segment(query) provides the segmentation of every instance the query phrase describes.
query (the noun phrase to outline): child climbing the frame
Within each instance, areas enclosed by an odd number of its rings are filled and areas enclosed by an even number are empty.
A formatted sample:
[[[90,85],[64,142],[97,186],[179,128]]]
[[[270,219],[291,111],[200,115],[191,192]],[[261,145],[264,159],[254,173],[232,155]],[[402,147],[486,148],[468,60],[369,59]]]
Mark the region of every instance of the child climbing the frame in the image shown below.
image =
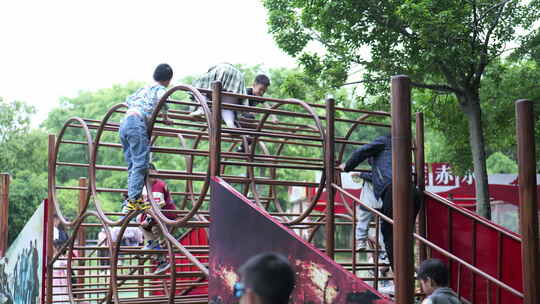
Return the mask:
[[[213,82],[218,81],[222,82],[222,91],[244,95],[246,94],[245,86],[244,75],[241,71],[232,65],[227,63],[222,63],[211,67],[205,74],[193,82],[193,87],[211,90]],[[226,124],[228,128],[236,128],[238,124],[235,110],[226,109],[222,109],[221,114],[223,120]],[[246,101],[243,99],[235,97],[222,95],[222,103],[231,104],[243,105]],[[189,116],[200,116],[204,114],[201,107],[198,107],[195,111],[191,112]],[[211,99],[209,95],[206,94],[202,96],[207,100]]]
[[[149,167],[149,184],[152,186],[150,190],[152,199],[163,212],[164,216],[172,220],[176,218],[176,212],[171,212],[177,209],[172,198],[167,185],[165,181],[152,177],[152,175],[156,174],[157,170],[154,164],[150,162]],[[144,213],[139,216],[140,229],[144,236],[144,244],[143,250],[157,250],[166,249],[163,238],[163,234],[155,219],[150,214]],[[157,259],[157,268],[156,273],[162,272],[169,268],[170,266],[165,256],[159,256]],[[146,186],[143,190],[143,197],[145,201],[149,200],[147,189]]]
[[[148,131],[148,122],[161,98],[166,93],[166,89],[169,85],[173,75],[172,69],[170,65],[164,63],[159,65],[155,68],[153,76],[155,84],[138,89],[135,93],[126,98],[126,102],[128,109],[121,123],[119,130],[120,138],[125,158],[128,165],[128,199],[124,201],[122,211],[126,213],[133,210],[142,209],[146,209],[150,206],[142,199],[142,193],[149,162],[150,146]],[[173,123],[168,118],[166,104],[162,109],[163,123],[169,125]]]
[[[368,249],[368,240],[370,233],[370,223],[376,218],[374,213],[373,213],[366,208],[359,204],[356,204],[356,218],[357,222],[356,229],[356,251],[364,251]],[[373,190],[372,179],[373,181],[372,173],[363,172],[361,173],[355,172],[350,174],[354,182],[362,184],[360,199],[361,202],[369,207],[380,210],[382,206],[382,200],[376,198]],[[379,250],[378,257],[379,263],[388,263],[386,252],[382,248]],[[376,240],[374,246],[384,246],[382,235],[379,230],[377,242]],[[380,269],[380,277],[383,277],[387,275],[389,271],[389,267],[384,267]],[[381,281],[379,287],[385,287],[390,285],[389,281]],[[375,253],[371,254],[368,254],[368,260],[375,261]],[[368,163],[372,164],[372,159],[368,158]],[[374,276],[373,271],[369,270],[370,274]]]

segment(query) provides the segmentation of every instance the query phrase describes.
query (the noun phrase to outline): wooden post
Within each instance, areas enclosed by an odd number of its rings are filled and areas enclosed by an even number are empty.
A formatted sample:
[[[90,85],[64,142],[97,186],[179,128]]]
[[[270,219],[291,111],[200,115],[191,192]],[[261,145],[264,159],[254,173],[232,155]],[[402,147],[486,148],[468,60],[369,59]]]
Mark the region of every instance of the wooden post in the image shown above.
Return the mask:
[[[138,282],[138,283],[140,287],[138,289],[138,297],[140,298],[144,298],[145,296],[145,292],[144,285],[145,281],[144,279],[140,279]],[[144,268],[142,268],[143,265],[144,267],[144,261],[142,257],[138,257],[137,260],[137,265],[141,267],[139,268],[138,271],[138,275],[142,277],[144,276]]]
[[[81,215],[85,206],[88,192],[87,187],[87,178],[82,176],[79,180],[79,187],[84,189],[79,190],[79,203],[78,207],[79,211],[79,215]],[[85,227],[80,226],[77,237],[77,239],[79,246],[85,246],[86,242],[86,240]],[[84,256],[84,251],[79,252],[79,256]]]
[[[53,290],[52,282],[53,270],[53,263],[52,259],[54,254],[53,249],[53,240],[54,216],[55,212],[53,198],[54,189],[52,187],[55,176],[55,166],[53,161],[55,156],[55,152],[56,136],[49,133],[48,140],[48,198],[46,214],[47,218],[47,224],[45,228],[46,233],[45,238],[46,236],[46,279],[45,304],[52,304],[53,296],[52,294]]]
[[[540,268],[538,215],[537,194],[535,142],[533,102],[529,100],[517,100],[516,105],[517,138],[518,146],[518,162],[519,174],[518,181],[519,185],[520,211],[520,228],[522,240],[522,270],[524,293],[524,304],[536,304],[540,303],[540,291],[538,287],[540,280]]]
[[[221,144],[221,123],[222,119],[221,114],[221,90],[222,86],[221,82],[217,81],[212,83],[212,98],[211,121],[212,125],[210,127],[212,137],[210,143],[210,176],[212,177],[219,176],[220,172]]]
[[[325,231],[326,233],[326,253],[330,258],[334,259],[335,233],[335,221],[334,206],[335,190],[333,186],[335,173],[335,163],[334,146],[335,140],[334,127],[335,101],[332,99],[326,99],[326,125],[324,153],[325,153],[325,168],[326,184],[325,186],[327,194],[326,213],[325,217],[326,221]]]
[[[8,224],[9,210],[9,191],[10,175],[7,173],[0,173],[0,258],[4,257],[8,248],[8,236],[9,228]]]
[[[417,188],[419,192],[420,205],[419,224],[419,234],[424,237],[426,237],[426,212],[424,199],[425,181],[425,161],[424,138],[424,126],[423,113],[417,111],[416,116],[416,158],[415,167],[417,183]],[[423,261],[427,259],[427,248],[424,243],[420,242],[419,255],[420,261]]]
[[[79,211],[79,216],[81,216],[85,206],[87,197],[87,178],[81,177],[79,180],[79,187],[84,189],[79,190],[79,203],[78,207]],[[86,239],[85,228],[81,225],[79,228],[77,235],[77,240],[78,246],[83,247],[86,245]],[[81,276],[78,280],[78,284],[84,284],[84,280],[85,270],[82,269],[78,271],[78,275]],[[84,260],[79,260],[78,263],[81,268],[86,265]],[[79,250],[79,257],[85,257],[85,250]],[[83,293],[78,296],[80,298],[84,298]]]
[[[393,212],[394,223],[393,228],[394,266],[396,297],[396,304],[414,304],[414,257],[413,253],[414,207],[411,195],[412,178],[411,149],[412,140],[411,125],[410,79],[403,75],[393,76],[391,83],[392,107],[391,111],[392,117],[392,190]]]

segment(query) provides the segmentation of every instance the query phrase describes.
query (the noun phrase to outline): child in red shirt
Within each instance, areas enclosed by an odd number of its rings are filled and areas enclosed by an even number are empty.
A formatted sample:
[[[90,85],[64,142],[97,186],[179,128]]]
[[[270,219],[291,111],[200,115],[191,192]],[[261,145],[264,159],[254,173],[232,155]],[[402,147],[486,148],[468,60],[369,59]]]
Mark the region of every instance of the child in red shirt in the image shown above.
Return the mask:
[[[140,228],[144,236],[144,245],[143,250],[154,250],[165,249],[164,237],[160,228],[155,219],[150,216],[150,214],[143,213],[139,217]],[[167,186],[166,182],[160,179],[149,177],[149,182],[151,186],[152,197],[157,205],[164,211],[163,213],[168,219],[176,219],[176,213],[164,210],[177,210]],[[158,271],[161,272],[170,266],[166,259],[162,258],[158,260]],[[149,163],[149,171],[150,175],[158,173],[153,163]],[[146,187],[143,190],[143,196],[145,201],[148,199],[148,195]]]

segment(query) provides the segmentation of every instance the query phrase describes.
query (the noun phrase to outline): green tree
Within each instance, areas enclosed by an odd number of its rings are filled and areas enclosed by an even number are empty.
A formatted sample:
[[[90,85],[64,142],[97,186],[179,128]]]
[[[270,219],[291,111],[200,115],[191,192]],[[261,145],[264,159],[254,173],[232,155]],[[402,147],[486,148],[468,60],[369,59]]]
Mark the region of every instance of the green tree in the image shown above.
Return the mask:
[[[10,187],[9,223],[8,244],[11,244],[16,238],[27,222],[34,213],[39,205],[47,196],[47,179],[48,175],[46,171],[38,173],[27,170],[23,170],[15,173],[11,182]]]
[[[523,60],[515,61],[505,60],[494,62],[486,68],[482,82],[480,93],[481,106],[483,110],[483,115],[486,143],[485,147],[487,155],[493,155],[499,152],[503,154],[511,160],[516,162],[516,139],[515,100],[521,97],[537,101],[540,97],[540,87],[537,86],[536,79],[540,78],[540,70],[534,60]],[[426,157],[428,161],[445,162],[451,162],[455,173],[462,174],[470,168],[472,163],[468,139],[466,118],[459,110],[454,97],[450,95],[439,95],[416,91],[413,96],[415,110],[424,112],[425,118],[429,123],[426,127]],[[536,136],[540,139],[540,109],[536,108],[535,112],[536,124]],[[492,173],[489,162],[487,164],[488,173]],[[537,151],[537,160],[540,160],[540,151]],[[448,130],[453,130],[448,137]]]
[[[528,59],[516,61],[506,61],[491,65],[486,71],[481,90],[481,95],[482,105],[485,109],[487,121],[486,126],[486,134],[489,150],[492,153],[499,151],[514,160],[517,160],[516,139],[515,103],[516,99],[528,99],[536,101],[540,99],[540,88],[536,82],[540,77],[540,69],[537,62]],[[537,105],[535,108],[535,115],[536,127],[535,125],[536,138],[540,138],[540,109]],[[537,148],[537,165],[540,165],[540,150]]]
[[[11,171],[18,162],[17,158],[13,158],[15,152],[20,152],[20,140],[23,135],[26,134],[30,127],[30,118],[35,112],[35,108],[32,107],[21,101],[14,101],[10,102],[3,100],[0,96],[0,145],[2,145],[2,153],[0,153],[0,171]]]
[[[389,76],[399,74],[409,74],[414,86],[455,96],[456,104],[467,117],[469,138],[477,187],[478,211],[482,216],[489,217],[490,213],[487,183],[486,158],[480,101],[480,90],[481,80],[487,66],[502,54],[507,43],[514,42],[520,36],[517,30],[530,28],[538,17],[539,9],[537,1],[504,0],[496,2],[486,0],[460,1],[410,0],[402,1],[376,1],[272,0],[265,0],[264,5],[268,9],[270,30],[279,46],[302,63],[310,73],[322,76],[329,84],[337,86],[344,83],[352,66],[359,65],[364,68],[364,81],[369,92],[378,93],[386,87]],[[323,55],[310,51],[321,46],[325,50]]]
[[[8,102],[0,98],[0,151],[0,172],[8,172],[11,176],[9,211],[9,221],[8,244],[13,241],[40,203],[47,196],[47,154],[46,135],[42,130],[30,130],[30,121],[35,112],[34,108],[21,101]]]
[[[517,173],[518,169],[516,162],[511,159],[507,156],[500,152],[496,152],[489,156],[486,162],[487,168],[489,174],[495,174],[502,173],[504,174]]]
[[[26,103],[19,101],[15,101],[9,102],[0,97],[0,142],[5,142],[11,138],[20,134],[27,130],[29,126],[30,122],[30,116],[35,113],[35,108],[26,104]]]

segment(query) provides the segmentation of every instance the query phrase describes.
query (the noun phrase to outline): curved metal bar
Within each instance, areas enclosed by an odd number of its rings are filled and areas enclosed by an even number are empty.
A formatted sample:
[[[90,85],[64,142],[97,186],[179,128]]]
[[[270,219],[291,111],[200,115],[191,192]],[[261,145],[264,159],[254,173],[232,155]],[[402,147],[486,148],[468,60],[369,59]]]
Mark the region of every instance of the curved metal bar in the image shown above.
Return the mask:
[[[296,99],[286,99],[290,102],[298,105],[302,107],[312,116],[316,126],[319,132],[319,136],[322,141],[324,141],[324,133],[321,121],[320,121],[319,117],[315,112],[308,104],[303,101]],[[308,208],[299,216],[295,219],[284,224],[288,225],[292,225],[300,223],[303,220],[311,213],[315,206],[321,194],[324,187],[324,182],[325,178],[321,177],[321,182],[318,189],[317,194],[313,200]],[[263,116],[258,125],[256,131],[261,131],[265,123],[271,115],[270,113],[264,113]],[[272,110],[277,109],[285,103],[280,103],[272,106],[271,107]],[[258,137],[255,137],[252,144],[254,144],[258,141]],[[254,152],[254,148],[251,152],[251,156],[253,157]]]
[[[175,227],[178,227],[183,225],[191,219],[198,211],[204,202],[204,198],[209,188],[209,183],[205,182],[198,201],[196,205],[192,207],[190,211],[185,215],[181,218],[177,220],[173,220],[169,219],[164,215],[162,211],[153,201],[150,190],[148,194],[151,200],[150,203],[152,211],[153,211],[158,219],[168,225],[171,225]],[[147,187],[151,186],[147,182]],[[150,189],[152,188],[147,188]]]
[[[156,221],[160,227],[165,236],[171,243],[173,245],[181,251],[181,253],[185,255],[188,260],[189,260],[207,276],[209,276],[209,271],[207,267],[206,267],[194,256],[181,244],[180,244],[176,238],[169,233],[168,232],[166,227],[164,223],[159,221]],[[174,263],[170,265],[175,265]],[[154,215],[156,214],[151,214]]]
[[[162,97],[156,106],[148,123],[149,123],[148,128],[148,132],[149,136],[151,135],[158,116],[165,103],[166,103],[169,97],[170,96],[177,91],[186,91],[190,92],[197,102],[199,103],[203,110],[204,116],[205,116],[207,125],[211,127],[210,111],[205,99],[198,89],[192,86],[188,85],[178,85],[168,90]]]
[[[317,190],[316,194],[313,198],[310,204],[302,214],[295,219],[289,222],[283,224],[287,225],[291,225],[300,224],[303,220],[309,216],[314,209],[317,203],[321,196],[324,189],[323,185],[325,184],[326,178],[325,174],[323,171],[321,178],[320,185]]]
[[[110,277],[111,281],[115,283],[110,285],[112,285],[113,299],[117,303],[119,303],[119,294],[118,287],[120,287],[116,283],[118,280],[118,273],[117,275],[118,267],[118,256],[121,248],[121,242],[123,235],[129,224],[131,220],[141,213],[141,211],[137,211],[131,212],[125,217],[121,219],[122,223],[115,240],[110,239],[109,243],[112,248],[114,243],[114,249],[112,250],[111,259],[111,264]]]
[[[73,226],[73,222],[66,219],[63,214],[60,207],[56,194],[56,169],[58,161],[59,148],[65,133],[67,129],[71,126],[71,122],[78,122],[81,126],[83,130],[86,137],[88,148],[88,159],[90,163],[92,159],[93,141],[88,127],[86,123],[82,118],[75,117],[68,120],[64,125],[59,133],[58,138],[55,145],[55,152],[52,159],[53,165],[49,174],[53,175],[55,178],[50,179],[50,184],[48,185],[50,189],[53,189],[52,194],[52,199],[55,210],[58,217],[63,224],[69,227]],[[90,169],[88,169],[89,182],[87,187],[91,187],[90,185],[95,181],[95,177]],[[81,213],[85,212],[88,206],[89,198],[89,190],[88,193],[87,198],[83,208],[82,207]]]
[[[107,224],[111,226],[116,226],[122,222],[122,218],[115,221],[108,218],[108,217],[103,210],[100,201],[99,203],[97,188],[95,179],[96,173],[96,165],[100,139],[106,127],[111,116],[115,113],[121,108],[125,108],[128,106],[125,104],[117,104],[110,109],[106,114],[103,119],[96,133],[91,161],[90,164],[90,173],[92,174],[94,181],[89,183],[91,196],[94,200],[94,202],[96,209],[99,214]]]
[[[107,234],[107,239],[111,240],[112,238],[110,231],[106,224],[96,211],[87,211],[79,216],[74,224],[73,233],[66,243],[58,252],[53,258],[50,265],[47,267],[52,267],[54,263],[62,254],[65,251],[69,248],[69,253],[66,265],[67,279],[67,287],[70,300],[71,303],[76,303],[73,298],[73,292],[72,261],[74,249],[73,247],[77,236],[77,232],[85,219],[90,216],[94,216],[98,219],[105,229],[105,233]],[[114,284],[109,284],[109,289],[107,298],[109,302],[112,295],[112,285]],[[110,257],[112,254],[112,244],[113,243],[109,242],[109,249]]]
[[[344,140],[348,141],[353,132],[362,124],[356,123],[352,125],[352,126],[348,131],[346,135],[344,136]],[[341,147],[337,160],[340,164],[342,161],[346,145],[344,143]],[[366,114],[357,119],[358,122],[364,121],[366,119],[370,117],[370,114]]]
[[[195,99],[203,109],[204,114],[210,133],[212,130],[210,116],[210,111],[205,99],[197,88],[187,85],[179,85],[170,89],[165,93],[156,107],[149,122],[148,132],[151,134],[155,124],[157,116],[158,116],[161,109],[167,101],[168,97],[177,91],[188,91],[193,94]],[[194,216],[202,205],[210,184],[210,175],[207,173],[201,194],[197,202],[186,215],[179,219],[175,220],[171,220],[164,216],[161,210],[152,201],[151,203],[152,209],[158,219],[167,224],[177,227],[184,224]],[[210,168],[208,164],[208,173]]]

